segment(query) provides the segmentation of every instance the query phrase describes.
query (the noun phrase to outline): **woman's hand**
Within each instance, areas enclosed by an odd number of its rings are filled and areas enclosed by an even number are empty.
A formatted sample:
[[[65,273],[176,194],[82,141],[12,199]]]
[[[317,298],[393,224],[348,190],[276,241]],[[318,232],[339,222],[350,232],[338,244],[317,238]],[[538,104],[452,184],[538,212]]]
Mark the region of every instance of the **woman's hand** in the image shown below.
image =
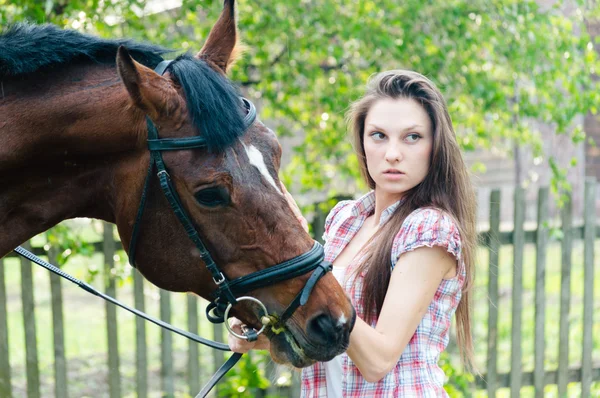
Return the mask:
[[[283,183],[281,181],[281,187],[285,197],[287,200],[290,207],[300,223],[306,232],[308,232],[309,231],[308,224],[307,220],[304,218],[297,204],[292,196],[287,190]]]
[[[242,339],[236,337],[230,333],[228,333],[228,344],[230,348],[233,352],[241,353],[245,353],[253,349],[263,349],[268,350],[270,347],[270,343],[267,337],[263,334],[259,335],[258,340],[252,342]],[[245,327],[241,320],[233,317],[229,320],[231,328],[233,329],[233,331],[241,335],[243,334],[242,328]]]

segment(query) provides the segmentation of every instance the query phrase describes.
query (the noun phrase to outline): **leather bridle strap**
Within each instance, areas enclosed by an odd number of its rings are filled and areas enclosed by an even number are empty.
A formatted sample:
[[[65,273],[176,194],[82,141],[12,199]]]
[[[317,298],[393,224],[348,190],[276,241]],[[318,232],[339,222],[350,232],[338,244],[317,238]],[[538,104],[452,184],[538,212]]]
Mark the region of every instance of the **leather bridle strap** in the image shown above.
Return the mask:
[[[310,251],[285,262],[279,264],[236,279],[230,282],[229,287],[233,294],[237,296],[259,288],[268,286],[309,273],[309,272],[314,271],[309,278],[304,287],[286,309],[279,317],[279,322],[282,323],[288,319],[298,307],[303,305],[307,302],[311,292],[318,281],[323,275],[332,270],[332,264],[324,261],[324,251],[322,246],[316,241]]]
[[[148,131],[148,145],[151,155],[150,163],[146,177],[128,251],[131,265],[135,266],[135,258],[141,220],[149,190],[150,181],[155,170],[162,190],[170,206],[199,252],[202,260],[211,274],[221,293],[228,302],[236,303],[235,297],[228,288],[228,280],[219,269],[202,241],[189,217],[185,211],[173,186],[162,157],[162,150],[178,150],[205,147],[205,139],[201,137],[192,137],[164,139],[159,138],[157,129],[149,117],[145,117]],[[250,101],[242,98],[243,103],[248,111],[244,120],[246,128],[250,127],[256,119],[256,109]]]
[[[305,274],[315,269],[324,259],[324,248],[316,241],[312,248],[307,252],[303,254],[279,264],[252,273],[235,279],[229,282],[229,288],[234,294],[239,295],[263,287],[269,286],[279,282],[294,278]],[[218,289],[215,293],[220,296],[220,292]]]
[[[225,322],[224,313],[239,301],[235,297],[242,293],[284,281],[313,271],[304,287],[291,302],[281,316],[261,314],[261,317],[268,316],[267,322],[272,326],[272,330],[282,330],[283,325],[299,306],[304,305],[318,280],[327,272],[331,270],[331,264],[324,261],[324,249],[317,241],[310,251],[288,261],[231,281],[223,274],[215,263],[184,208],[170,177],[162,157],[162,151],[197,149],[206,147],[206,140],[201,136],[178,138],[159,138],[158,130],[150,118],[146,116],[148,136],[148,148],[150,152],[150,161],[132,233],[128,252],[131,266],[135,266],[135,256],[141,221],[149,192],[150,182],[155,173],[159,180],[160,186],[171,208],[184,228],[190,239],[199,251],[202,260],[209,271],[217,288],[214,293],[215,298],[207,308],[207,317],[212,322]],[[219,370],[198,396],[205,396],[224,374],[235,365],[241,355],[234,354]],[[247,130],[255,122],[257,114],[254,105],[245,98],[240,98],[247,111],[244,121]],[[163,74],[171,61],[163,61],[155,69],[156,73]],[[251,341],[256,340],[259,332],[249,331],[243,337]]]

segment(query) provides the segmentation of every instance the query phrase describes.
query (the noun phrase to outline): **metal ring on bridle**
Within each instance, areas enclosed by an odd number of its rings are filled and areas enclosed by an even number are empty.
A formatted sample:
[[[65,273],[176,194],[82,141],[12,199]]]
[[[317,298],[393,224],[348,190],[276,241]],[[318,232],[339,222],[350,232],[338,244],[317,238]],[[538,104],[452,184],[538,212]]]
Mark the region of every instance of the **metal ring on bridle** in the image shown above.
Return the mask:
[[[233,335],[239,339],[248,340],[248,337],[244,335],[241,335],[233,331],[228,321],[228,316],[229,312],[232,307],[232,303],[229,303],[224,313],[223,319],[225,319],[225,325],[228,331]],[[262,309],[265,315],[269,314],[264,304],[259,300],[253,297],[247,296],[242,296],[235,299],[238,301],[243,301],[245,300],[254,302],[258,304]],[[262,328],[256,332],[258,336],[264,331],[268,324],[263,324]]]

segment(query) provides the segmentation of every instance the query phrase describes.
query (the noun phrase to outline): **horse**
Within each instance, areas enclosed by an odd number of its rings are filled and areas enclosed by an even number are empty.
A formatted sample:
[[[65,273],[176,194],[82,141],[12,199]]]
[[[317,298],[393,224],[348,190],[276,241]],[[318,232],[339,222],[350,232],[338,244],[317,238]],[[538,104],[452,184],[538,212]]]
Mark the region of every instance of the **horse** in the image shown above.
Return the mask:
[[[288,313],[281,330],[265,329],[271,344],[271,357],[277,362],[303,368],[317,361],[327,361],[346,350],[356,315],[349,299],[330,273],[316,277],[305,269],[293,270],[317,246],[294,215],[283,193],[278,175],[282,150],[273,131],[252,117],[255,110],[248,100],[241,101],[237,90],[226,74],[240,49],[233,0],[225,0],[223,10],[198,54],[181,54],[162,71],[155,71],[170,49],[125,39],[108,40],[49,25],[20,24],[7,27],[0,37],[0,258],[25,241],[64,220],[77,217],[95,218],[115,224],[131,264],[151,283],[166,290],[196,294],[209,300],[229,289],[228,282],[243,279],[252,296],[261,301],[272,314]],[[257,305],[228,296],[232,314],[257,330],[262,326]],[[268,279],[254,284],[253,274]],[[309,283],[313,289],[309,296],[303,293]]]

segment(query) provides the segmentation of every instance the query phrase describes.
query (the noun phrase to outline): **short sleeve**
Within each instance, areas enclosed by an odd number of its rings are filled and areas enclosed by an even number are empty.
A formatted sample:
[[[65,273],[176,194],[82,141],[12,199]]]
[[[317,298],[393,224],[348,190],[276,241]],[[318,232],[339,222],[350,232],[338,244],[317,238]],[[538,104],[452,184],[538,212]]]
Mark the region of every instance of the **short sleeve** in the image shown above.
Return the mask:
[[[326,218],[324,228],[324,233],[322,237],[323,241],[326,242],[329,240],[330,234],[331,231],[335,230],[334,226],[339,218],[338,216],[342,210],[350,206],[355,202],[352,200],[345,200],[337,203],[332,209]]]
[[[400,230],[394,239],[392,250],[392,267],[394,267],[399,257],[403,253],[408,252],[424,246],[428,247],[439,246],[444,248],[458,260],[461,264],[461,242],[459,228],[453,219],[447,214],[438,209],[430,208],[422,208],[414,211],[405,219]]]

